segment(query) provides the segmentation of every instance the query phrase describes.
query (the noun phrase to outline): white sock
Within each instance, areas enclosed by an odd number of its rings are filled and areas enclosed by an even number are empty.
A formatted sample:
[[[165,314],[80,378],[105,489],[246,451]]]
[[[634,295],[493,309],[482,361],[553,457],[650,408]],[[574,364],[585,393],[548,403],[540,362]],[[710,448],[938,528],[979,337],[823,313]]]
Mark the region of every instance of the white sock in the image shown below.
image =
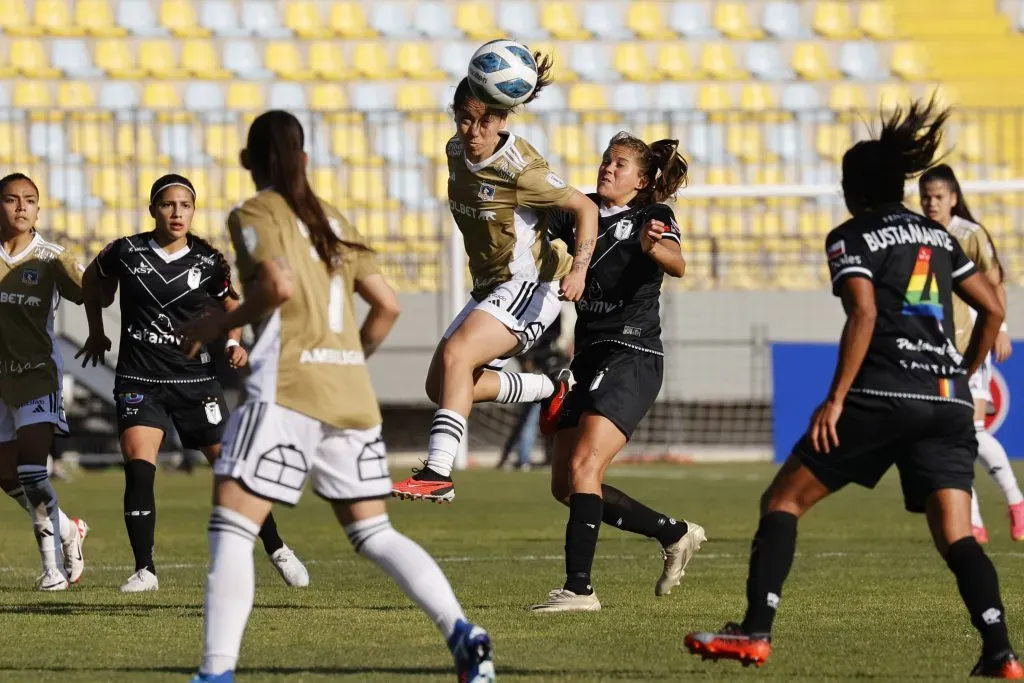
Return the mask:
[[[204,646],[200,673],[217,675],[236,668],[243,634],[254,601],[255,587],[253,549],[260,527],[240,513],[221,506],[215,506],[211,515],[208,530],[210,550],[210,565],[207,579],[204,606]]]
[[[450,637],[457,621],[466,617],[443,572],[430,555],[412,540],[393,529],[386,513],[369,519],[357,521],[344,527],[344,531],[357,551],[372,561],[395,581],[404,593],[420,607],[436,626],[446,640]]]
[[[44,569],[56,569],[64,574],[62,546],[55,540],[54,529],[59,535],[61,526],[57,496],[49,480],[46,465],[18,465],[17,470],[18,478],[30,510],[33,527]]]
[[[443,476],[450,476],[461,441],[465,433],[466,423],[466,418],[453,411],[441,408],[435,412],[428,442],[428,458],[426,466]]]
[[[65,543],[71,540],[73,534],[77,534],[77,528],[63,511],[58,508],[61,541]],[[32,507],[28,500],[23,488],[19,485],[17,488],[4,492],[17,502],[31,517],[33,513]]]
[[[529,403],[541,400],[552,396],[555,391],[555,386],[551,379],[545,375],[536,373],[511,373],[499,372],[500,387],[498,395],[495,401],[499,403]]]
[[[976,423],[976,434],[978,442],[978,451],[979,457],[989,473],[1003,492],[1008,505],[1014,505],[1024,500],[1024,496],[1018,484],[1005,450],[997,439],[985,430],[983,423]]]
[[[972,527],[984,527],[984,522],[980,511],[979,500],[976,491],[972,487],[971,506],[971,521]]]

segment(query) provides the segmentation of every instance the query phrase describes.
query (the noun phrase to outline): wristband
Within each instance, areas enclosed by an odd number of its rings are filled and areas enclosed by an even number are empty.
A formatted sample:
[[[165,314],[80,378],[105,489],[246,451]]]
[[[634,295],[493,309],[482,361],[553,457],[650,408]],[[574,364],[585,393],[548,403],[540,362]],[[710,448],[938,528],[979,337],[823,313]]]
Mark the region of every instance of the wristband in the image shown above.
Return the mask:
[[[228,339],[225,345],[225,350],[227,350],[231,348],[236,346],[240,346],[240,344],[237,340],[233,339]]]
[[[1004,333],[1008,333],[1008,326],[1006,322],[1004,321],[1000,326],[999,331]]]

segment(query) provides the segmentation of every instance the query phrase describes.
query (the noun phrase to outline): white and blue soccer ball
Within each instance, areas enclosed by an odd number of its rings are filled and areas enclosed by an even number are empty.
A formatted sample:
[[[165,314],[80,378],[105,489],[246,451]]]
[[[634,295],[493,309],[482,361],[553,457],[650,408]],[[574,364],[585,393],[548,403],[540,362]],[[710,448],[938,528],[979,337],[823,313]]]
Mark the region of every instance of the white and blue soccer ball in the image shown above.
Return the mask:
[[[471,58],[468,73],[468,81],[473,94],[487,105],[505,109],[510,109],[526,101],[536,88],[538,76],[538,67],[533,55],[527,47],[515,41],[502,39],[491,41],[480,47]]]

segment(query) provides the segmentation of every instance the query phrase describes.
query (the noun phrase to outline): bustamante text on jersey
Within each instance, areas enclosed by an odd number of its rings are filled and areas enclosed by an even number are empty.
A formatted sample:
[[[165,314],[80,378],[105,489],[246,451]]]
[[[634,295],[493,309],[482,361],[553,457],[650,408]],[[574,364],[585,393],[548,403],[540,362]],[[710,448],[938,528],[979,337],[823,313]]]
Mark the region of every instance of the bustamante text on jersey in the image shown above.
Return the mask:
[[[927,228],[914,224],[906,224],[887,227],[863,233],[863,238],[870,251],[875,252],[895,245],[910,244],[919,244],[942,247],[951,252],[953,251],[952,237],[944,229],[934,228]]]

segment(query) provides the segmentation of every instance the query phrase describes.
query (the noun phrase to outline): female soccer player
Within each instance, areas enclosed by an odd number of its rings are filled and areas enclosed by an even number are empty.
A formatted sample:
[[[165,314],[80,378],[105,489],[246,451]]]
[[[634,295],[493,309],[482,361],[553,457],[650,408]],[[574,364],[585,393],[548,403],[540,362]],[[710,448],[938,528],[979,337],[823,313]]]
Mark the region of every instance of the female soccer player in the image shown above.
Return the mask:
[[[122,326],[114,392],[117,405],[121,448],[125,459],[124,520],[137,569],[121,588],[121,592],[141,592],[160,588],[153,556],[156,515],[154,489],[155,463],[170,417],[185,448],[201,450],[211,463],[218,457],[227,414],[222,388],[216,379],[210,353],[203,347],[196,358],[189,358],[181,348],[179,326],[200,315],[210,302],[219,302],[226,310],[236,308],[238,296],[232,288],[230,267],[221,253],[190,230],[197,195],[189,179],[174,174],[161,177],[151,187],[149,211],[155,222],[153,230],[115,240],[108,245],[88,268],[83,281],[90,334],[79,354],[84,363],[101,361],[110,344],[103,329],[101,288],[122,289],[120,301]],[[304,566],[279,537],[274,519],[269,516],[259,534],[272,562],[288,585],[307,586],[309,578]],[[239,343],[240,329],[227,334],[226,353],[232,367],[244,367],[248,356]]]
[[[579,301],[597,232],[596,205],[550,170],[547,163],[528,142],[505,130],[509,112],[488,106],[473,94],[466,78],[455,89],[453,108],[457,133],[447,144],[449,208],[465,240],[473,288],[469,302],[449,326],[433,355],[426,382],[426,394],[439,408],[434,417],[429,438],[427,465],[412,477],[396,484],[392,493],[401,498],[450,502],[455,496],[451,473],[473,403],[491,401],[506,403],[532,402],[557,394],[562,397],[568,388],[541,374],[498,372],[511,358],[529,349],[560,312],[559,296],[569,301]],[[546,209],[561,208],[575,214],[577,229],[575,260],[561,246],[553,247],[546,237]],[[527,103],[551,83],[551,60],[535,53],[538,69],[537,87]]]
[[[495,679],[489,637],[483,629],[468,623],[441,569],[421,547],[391,527],[385,502],[391,491],[379,409],[365,362],[389,333],[398,315],[398,300],[380,273],[373,254],[338,211],[315,197],[306,177],[303,128],[297,119],[285,111],[268,111],[253,120],[241,160],[260,192],[231,212],[228,223],[245,292],[245,303],[229,313],[217,313],[184,326],[186,338],[205,343],[250,323],[257,333],[243,407],[231,416],[224,440],[224,455],[215,462],[215,505],[209,525],[210,559],[205,602],[203,661],[195,681],[231,682],[254,593],[253,547],[257,532],[275,502],[296,505],[309,477],[317,494],[330,502],[352,545],[394,579],[440,629],[454,657],[460,680],[480,683]],[[355,321],[355,293],[370,306],[361,328]]]
[[[44,569],[36,585],[41,591],[58,591],[79,580],[85,567],[81,547],[89,527],[80,520],[71,520],[61,511],[47,472],[47,460],[55,433],[68,434],[62,399],[62,358],[53,336],[54,313],[61,298],[80,304],[82,267],[76,258],[59,246],[46,241],[35,230],[39,214],[39,191],[32,179],[17,172],[0,178],[0,330],[0,486],[30,514]]]
[[[546,601],[531,608],[536,612],[597,611],[601,606],[591,583],[591,570],[601,522],[660,541],[664,557],[664,570],[655,587],[656,596],[667,595],[680,581],[686,565],[706,538],[702,527],[653,511],[619,490],[603,483],[604,473],[657,398],[663,379],[663,354],[659,309],[660,290],[664,274],[681,278],[686,268],[680,245],[680,233],[671,208],[663,204],[686,182],[687,164],[674,140],[662,140],[649,144],[623,131],[612,138],[598,170],[596,192],[588,197],[600,211],[599,231],[585,293],[577,304],[576,353],[570,368],[576,381],[559,411],[546,404],[543,424],[550,430],[558,420],[550,492],[570,509],[565,538],[566,578],[562,588],[551,591]],[[551,236],[574,245],[572,215],[564,214],[552,221]]]
[[[941,224],[957,239],[965,253],[996,288],[1001,303],[1005,310],[1006,300],[1003,272],[995,247],[987,230],[975,220],[966,202],[956,175],[948,165],[941,164],[928,170],[919,179],[920,200],[925,215]],[[1011,534],[1014,541],[1024,540],[1024,498],[1005,451],[999,441],[985,429],[985,417],[992,398],[989,387],[992,376],[992,353],[986,355],[979,369],[970,378],[970,388],[974,403],[974,424],[977,435],[979,458],[1003,492],[1008,504]],[[961,298],[953,297],[957,349],[965,352],[976,315]],[[988,537],[978,504],[976,491],[972,491],[972,530],[979,543],[987,543]],[[1005,321],[993,347],[997,362],[1004,362],[1013,353]]]
[[[934,544],[954,575],[972,622],[982,637],[982,654],[971,675],[1022,679],[1024,671],[1009,641],[995,568],[970,531],[970,493],[977,447],[967,378],[979,368],[998,334],[1004,312],[993,287],[941,225],[902,206],[905,180],[930,167],[949,111],[938,111],[934,101],[914,104],[884,120],[878,139],[857,142],[842,158],[842,184],[851,218],[828,235],[825,247],[835,295],[841,297],[847,315],[833,381],[825,401],[814,411],[809,428],[761,499],[761,518],[753,542],[747,586],[748,609],[742,624],[729,623],[720,633],[690,633],[683,642],[692,653],[713,659],[730,659],[761,665],[770,655],[772,624],[794,555],[798,519],[819,501],[851,482],[873,488],[892,464],[898,467],[907,511],[925,513]],[[964,357],[955,352],[952,291],[979,313]]]

